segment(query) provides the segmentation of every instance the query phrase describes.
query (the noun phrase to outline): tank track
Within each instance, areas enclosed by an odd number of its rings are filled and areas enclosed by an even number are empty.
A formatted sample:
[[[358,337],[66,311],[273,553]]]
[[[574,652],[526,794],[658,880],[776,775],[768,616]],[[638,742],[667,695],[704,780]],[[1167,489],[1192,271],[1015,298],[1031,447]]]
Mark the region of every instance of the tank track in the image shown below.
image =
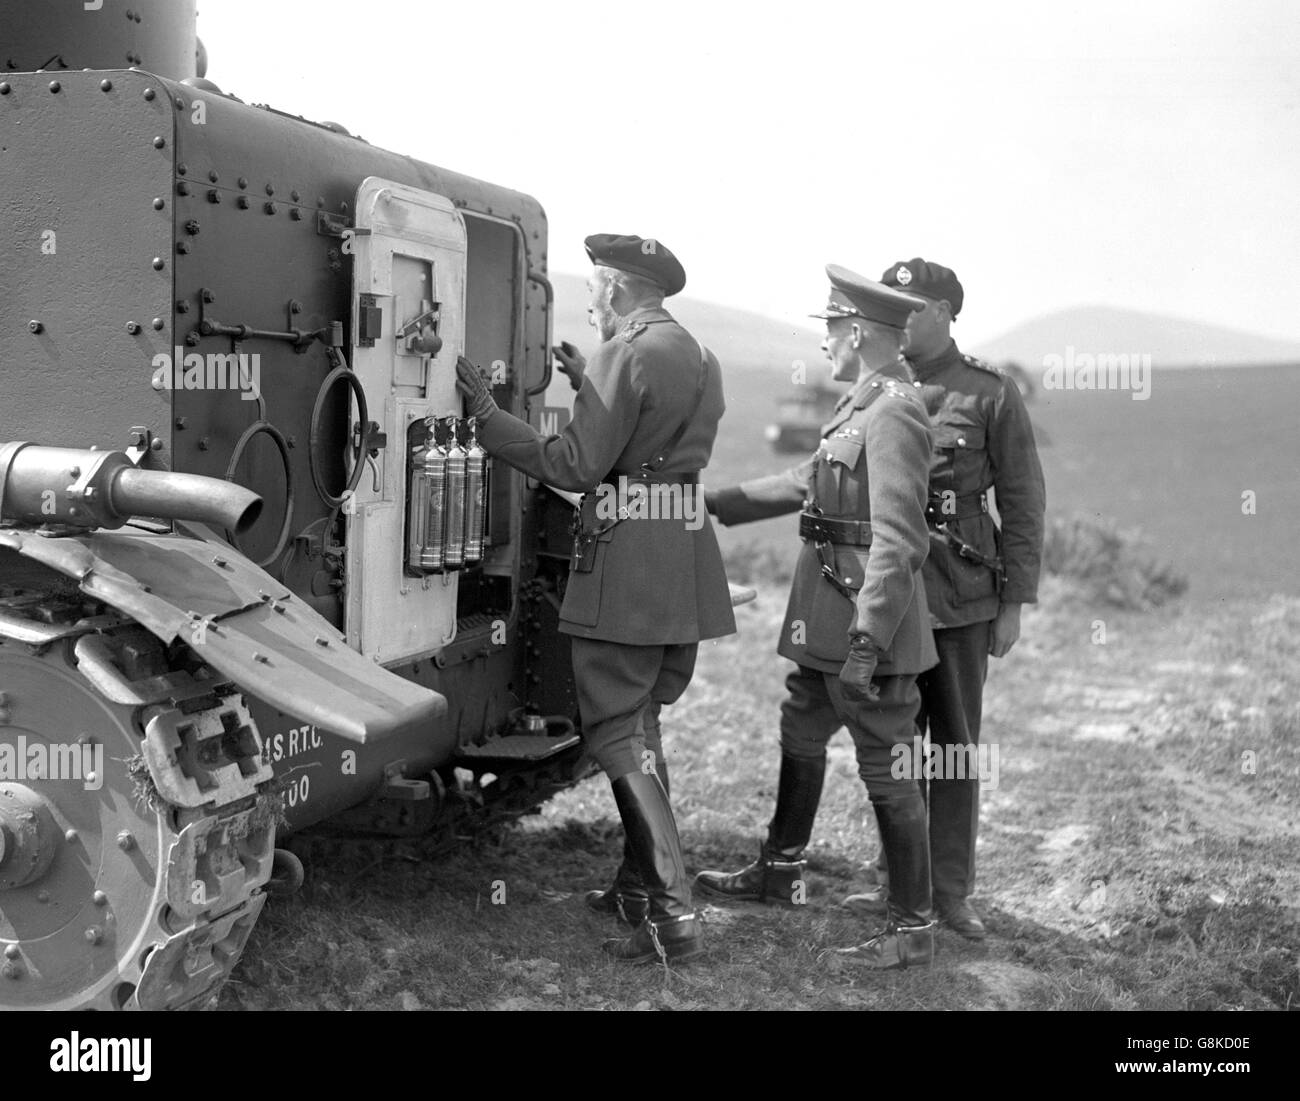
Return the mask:
[[[50,865],[35,881],[0,884],[0,1008],[177,1010],[203,1007],[215,995],[237,962],[266,899],[282,808],[271,768],[262,762],[260,733],[239,692],[179,644],[170,650],[129,619],[65,594],[0,592],[0,740],[57,743],[75,735],[82,747],[103,746],[100,785],[91,798],[55,777],[0,778],[0,814],[6,797],[28,808],[45,835],[28,843]]]
[[[182,644],[166,647],[137,623],[68,589],[39,592],[0,588],[0,746],[20,736],[54,741],[75,734],[79,743],[104,745],[103,799],[88,800],[41,780],[15,785],[0,774],[0,813],[6,796],[18,791],[50,824],[44,844],[55,849],[48,872],[37,881],[6,889],[0,860],[0,1008],[184,1010],[208,1006],[237,964],[273,883],[277,830],[284,823],[279,781],[262,755],[262,737],[241,693]],[[343,822],[325,823],[292,836],[294,848],[318,858],[357,840],[416,850],[424,857],[439,855],[481,832],[537,811],[546,800],[597,771],[577,746],[549,760],[500,769],[488,783],[447,766],[428,778],[439,790],[442,813],[420,830],[349,830]],[[71,935],[51,934],[41,922],[43,906],[58,912]],[[73,702],[72,711],[43,719],[47,697]]]
[[[157,930],[165,934],[145,960],[135,998],[138,1009],[171,1010],[199,1007],[216,994],[237,963],[266,899],[274,858],[276,830],[283,811],[271,768],[261,762],[261,738],[240,695],[229,685],[197,701],[202,709],[188,712],[179,706],[156,709],[148,718],[145,756],[150,776],[162,797],[159,813],[165,829],[168,855],[165,886],[170,919]],[[202,786],[195,774],[205,772],[216,779],[215,786]]]

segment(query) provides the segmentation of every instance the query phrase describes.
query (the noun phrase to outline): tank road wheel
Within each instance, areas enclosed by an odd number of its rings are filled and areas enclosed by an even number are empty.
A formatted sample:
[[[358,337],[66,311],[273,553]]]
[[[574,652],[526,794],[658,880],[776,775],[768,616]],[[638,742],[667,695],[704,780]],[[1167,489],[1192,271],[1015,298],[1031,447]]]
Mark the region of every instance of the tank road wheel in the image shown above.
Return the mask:
[[[0,642],[0,1008],[41,1009],[183,1008],[201,1005],[219,988],[238,958],[264,901],[271,868],[278,799],[265,794],[272,773],[260,760],[260,739],[239,695],[184,675],[137,682],[165,686],[160,703],[118,702],[130,695],[94,684],[78,668],[71,639],[40,650],[11,641]]]

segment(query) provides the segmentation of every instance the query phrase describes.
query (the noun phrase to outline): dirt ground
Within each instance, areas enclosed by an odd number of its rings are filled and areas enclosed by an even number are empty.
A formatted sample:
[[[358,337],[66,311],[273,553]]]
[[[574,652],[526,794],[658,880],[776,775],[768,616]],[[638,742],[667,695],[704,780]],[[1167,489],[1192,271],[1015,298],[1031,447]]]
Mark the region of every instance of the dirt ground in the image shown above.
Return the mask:
[[[978,945],[941,931],[935,965],[928,971],[866,976],[840,965],[824,951],[866,939],[874,923],[839,906],[844,895],[863,887],[876,836],[846,732],[837,736],[809,860],[810,899],[799,909],[706,905],[708,955],[676,970],[619,967],[603,959],[598,943],[619,927],[584,911],[582,892],[607,883],[622,842],[608,786],[598,777],[552,800],[540,813],[434,858],[414,842],[312,845],[308,885],[297,897],[271,901],[218,1005],[227,1009],[976,1009],[1293,1009],[1300,1005],[1300,754],[1300,599],[1281,597],[1135,613],[1085,605],[1052,581],[1040,605],[1025,610],[1022,642],[989,672],[983,741],[998,748],[998,780],[983,792],[975,903],[988,922],[989,939]],[[776,721],[786,664],[773,653],[784,593],[767,585],[757,603],[739,610],[740,633],[702,648],[697,675],[682,702],[665,714],[666,745],[689,868],[736,867],[752,859],[772,811],[778,763]]]

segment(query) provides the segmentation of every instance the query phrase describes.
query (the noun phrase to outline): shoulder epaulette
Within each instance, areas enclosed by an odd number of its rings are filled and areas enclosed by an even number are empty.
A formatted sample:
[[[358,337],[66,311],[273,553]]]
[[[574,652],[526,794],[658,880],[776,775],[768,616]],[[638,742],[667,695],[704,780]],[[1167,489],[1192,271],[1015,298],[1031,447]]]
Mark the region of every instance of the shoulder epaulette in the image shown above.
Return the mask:
[[[861,391],[853,403],[855,409],[861,410],[867,407],[878,394],[886,394],[919,402],[920,398],[915,393],[913,388],[898,380],[891,378],[881,380],[875,380]]]
[[[1007,373],[1001,368],[969,354],[962,354],[962,359],[964,363],[971,367],[982,370],[1002,378],[1008,378]]]
[[[631,343],[636,337],[646,330],[647,323],[640,321],[630,323],[621,331],[619,335],[622,340],[627,343]]]

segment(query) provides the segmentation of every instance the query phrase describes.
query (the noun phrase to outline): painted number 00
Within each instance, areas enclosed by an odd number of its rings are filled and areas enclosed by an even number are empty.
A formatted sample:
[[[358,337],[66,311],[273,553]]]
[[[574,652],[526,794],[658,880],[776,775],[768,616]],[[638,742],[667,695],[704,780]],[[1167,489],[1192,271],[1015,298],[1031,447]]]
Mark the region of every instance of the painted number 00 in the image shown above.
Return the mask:
[[[301,803],[305,803],[309,795],[310,783],[310,775],[305,774],[291,783],[286,792],[286,797],[289,808],[295,807]]]

